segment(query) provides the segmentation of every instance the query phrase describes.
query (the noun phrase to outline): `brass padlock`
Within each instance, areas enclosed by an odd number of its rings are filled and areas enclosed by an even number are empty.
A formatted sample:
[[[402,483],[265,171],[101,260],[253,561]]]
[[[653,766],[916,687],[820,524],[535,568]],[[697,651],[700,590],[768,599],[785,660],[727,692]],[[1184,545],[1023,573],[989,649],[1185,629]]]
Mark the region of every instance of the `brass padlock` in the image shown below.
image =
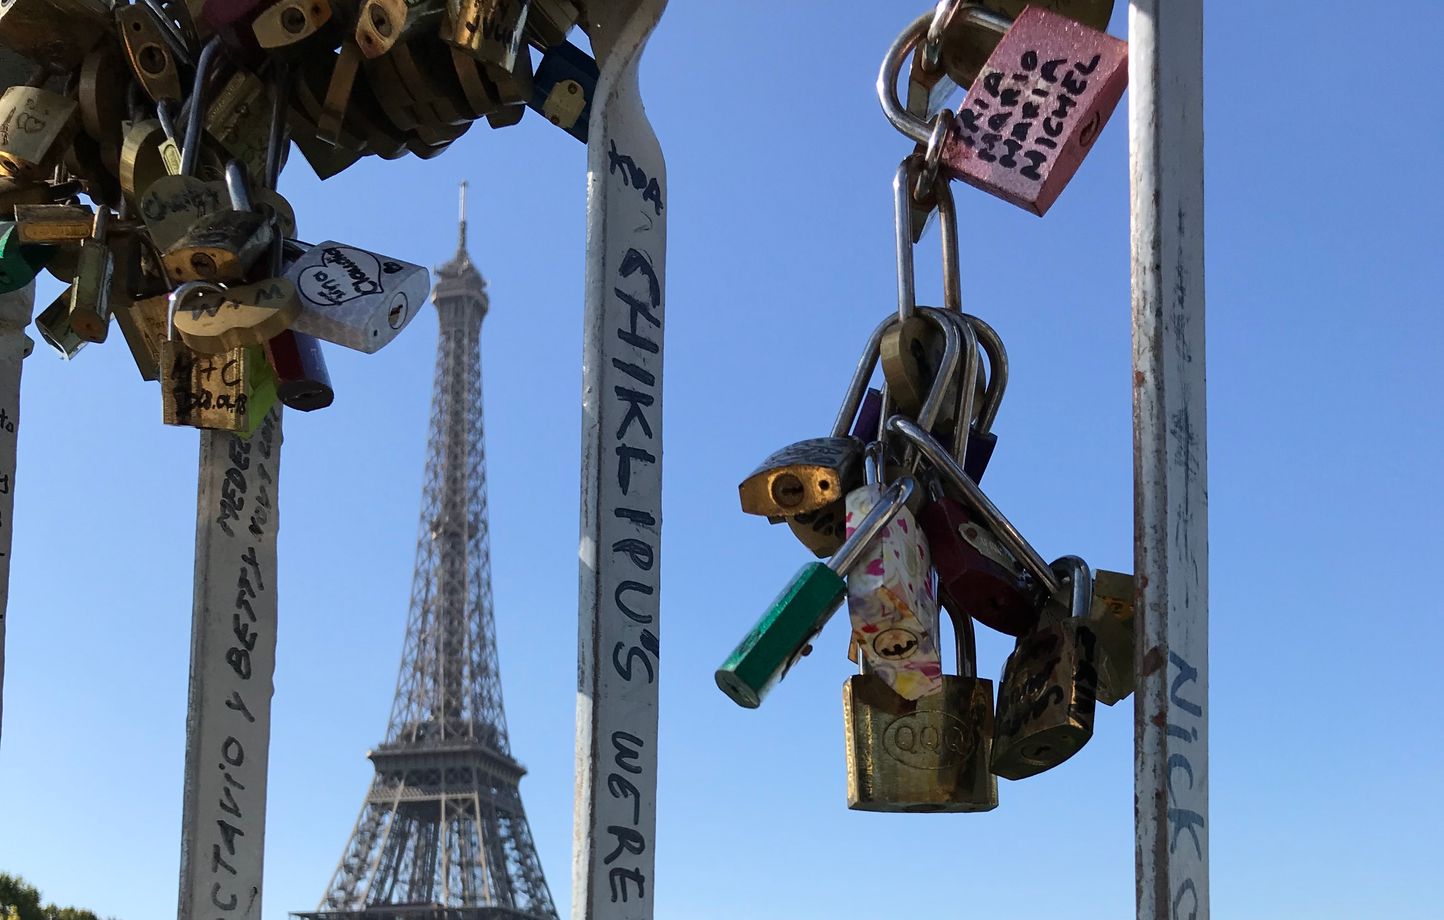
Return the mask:
[[[376,58],[386,54],[400,43],[408,40],[440,22],[447,9],[447,0],[364,0],[356,17],[355,38],[363,54],[369,58]]]
[[[262,346],[244,346],[216,355],[197,355],[172,334],[175,310],[199,292],[219,290],[217,286],[204,283],[190,282],[180,286],[168,298],[167,337],[160,342],[158,365],[162,394],[163,423],[173,425],[232,431],[248,436],[277,400],[275,380]]]
[[[218,354],[247,345],[262,345],[287,330],[301,310],[301,303],[294,284],[286,278],[274,278],[254,284],[230,287],[221,292],[192,298],[190,307],[177,311],[173,320],[176,331],[189,348],[201,354]]]
[[[42,244],[56,246],[74,245],[91,235],[95,216],[89,207],[82,205],[56,204],[36,204],[32,205],[17,205],[14,209],[16,232],[19,241],[25,244]]]
[[[531,4],[529,0],[458,0],[457,8],[441,32],[444,41],[480,60],[509,71],[513,68],[517,55],[525,49],[525,31]]]
[[[804,440],[778,450],[764,460],[738,487],[742,510],[746,513],[760,515],[794,515],[816,510],[844,498],[847,493],[862,483],[863,443],[850,437],[829,437]]]
[[[997,779],[989,769],[994,729],[992,681],[976,677],[976,653],[971,620],[954,618],[958,675],[942,675],[940,689],[915,701],[907,700],[870,672],[850,677],[842,690],[848,778],[848,807],[853,810],[887,812],[983,812],[998,807]]]
[[[59,353],[66,361],[72,358],[88,343],[70,326],[69,315],[70,288],[67,288],[44,310],[35,317],[34,324],[42,339]]]
[[[10,86],[0,97],[0,170],[11,176],[40,175],[60,160],[79,127],[79,106],[75,100],[42,88],[27,86]]]
[[[249,176],[262,176],[266,175],[267,146],[275,102],[267,85],[252,73],[239,68],[222,87],[205,113],[204,128],[232,157],[244,165]]]
[[[121,40],[129,63],[138,83],[153,102],[178,101],[184,96],[175,56],[152,13],[144,4],[117,5],[114,12],[115,29]]]
[[[1136,688],[1135,655],[1134,579],[1132,575],[1099,569],[1094,573],[1092,601],[1089,621],[1097,639],[1098,701],[1111,706],[1132,694]]]
[[[0,4],[0,44],[37,63],[57,71],[69,71],[79,66],[87,52],[110,34],[110,6],[101,0],[7,0]]]
[[[114,264],[112,253],[106,242],[110,212],[103,204],[96,209],[91,235],[81,241],[76,270],[69,294],[68,304],[69,322],[75,333],[89,342],[103,343],[107,337],[111,313],[110,301]]]
[[[1064,590],[1049,599],[1042,625],[1020,639],[1006,663],[999,689],[995,739],[990,762],[993,773],[1014,781],[1035,775],[1063,763],[1081,749],[1092,736],[1097,687],[1097,641],[1088,616],[1092,599],[1091,574],[1085,562],[1076,556],[1064,556],[1051,565]]]
[[[164,251],[162,260],[167,276],[174,282],[208,281],[225,283],[241,281],[272,244],[274,237],[272,220],[253,209],[243,166],[233,159],[226,166],[226,180],[231,207],[203,215],[174,243]]]

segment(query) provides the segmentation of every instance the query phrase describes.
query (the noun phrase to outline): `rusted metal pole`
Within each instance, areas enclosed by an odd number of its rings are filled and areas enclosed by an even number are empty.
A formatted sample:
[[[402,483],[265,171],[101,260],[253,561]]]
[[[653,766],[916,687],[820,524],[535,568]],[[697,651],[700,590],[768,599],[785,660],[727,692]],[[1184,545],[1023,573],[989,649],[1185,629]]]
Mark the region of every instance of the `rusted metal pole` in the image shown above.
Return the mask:
[[[650,920],[654,914],[661,516],[663,338],[665,275],[666,182],[664,158],[639,96],[637,63],[667,0],[613,0],[589,5],[588,31],[601,68],[589,125],[586,299],[584,332],[578,683],[572,916],[578,920]]]
[[[249,437],[207,429],[200,432],[195,578],[183,801],[179,920],[260,920],[271,706],[277,630],[277,548],[282,409],[277,405]]]
[[[3,705],[6,620],[13,537],[13,517],[19,421],[21,369],[23,359],[30,353],[33,343],[23,330],[30,321],[34,303],[34,282],[21,289],[0,295],[0,729],[3,729]]]
[[[1135,489],[1135,564],[1138,620],[1136,653],[1135,754],[1137,916],[1142,920],[1206,920],[1209,915],[1208,832],[1208,616],[1207,474],[1205,378],[1202,39],[1202,0],[1131,0],[1129,14]]]

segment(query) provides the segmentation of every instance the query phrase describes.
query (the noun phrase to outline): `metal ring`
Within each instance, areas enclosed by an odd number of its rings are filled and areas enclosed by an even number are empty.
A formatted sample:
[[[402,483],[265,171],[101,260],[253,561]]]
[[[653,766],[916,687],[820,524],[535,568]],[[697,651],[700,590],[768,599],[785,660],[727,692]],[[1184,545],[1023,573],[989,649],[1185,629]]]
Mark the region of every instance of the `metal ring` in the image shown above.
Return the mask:
[[[940,61],[941,44],[943,33],[948,27],[961,4],[958,0],[939,0],[935,8],[932,20],[929,26],[922,49],[922,66],[925,71],[936,72]]]
[[[899,99],[897,85],[903,62],[907,56],[928,35],[937,14],[936,10],[922,13],[893,42],[883,60],[877,82],[877,91],[885,116],[899,131],[919,144],[927,144],[931,132],[931,125],[907,110]],[[1005,33],[1011,26],[1012,20],[976,3],[963,3],[957,5],[948,22],[960,12],[967,21],[976,23],[999,33]]]
[[[942,150],[945,140],[952,128],[955,117],[951,109],[943,108],[935,118],[930,135],[923,154],[923,164],[920,170],[913,189],[913,199],[920,203],[927,201],[925,191],[931,188],[935,193],[939,178]]]

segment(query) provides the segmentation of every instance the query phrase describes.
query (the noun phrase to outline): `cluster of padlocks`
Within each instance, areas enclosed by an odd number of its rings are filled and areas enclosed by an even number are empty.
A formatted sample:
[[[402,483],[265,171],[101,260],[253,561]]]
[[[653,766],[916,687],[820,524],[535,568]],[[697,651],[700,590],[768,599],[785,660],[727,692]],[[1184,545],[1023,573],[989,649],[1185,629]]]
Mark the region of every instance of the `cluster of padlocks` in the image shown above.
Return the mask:
[[[0,292],[19,290],[45,270],[69,287],[34,319],[38,334],[65,357],[106,339],[113,315],[145,380],[160,380],[165,423],[249,433],[277,402],[302,411],[326,407],[334,396],[319,340],[371,354],[392,340],[419,311],[431,286],[426,268],[334,241],[299,243],[293,210],[275,188],[292,141],[323,180],[368,154],[435,156],[483,116],[496,128],[517,123],[529,106],[583,141],[597,69],[591,57],[565,40],[580,11],[572,0],[117,0],[6,0],[0,5],[0,234]]]
[[[958,179],[1042,216],[1074,173],[1124,91],[1127,44],[1104,33],[1112,3],[1064,0],[1043,7],[993,0],[985,5],[946,0],[917,19],[892,45],[877,85],[888,119],[919,146],[899,167],[894,182],[900,308],[872,330],[829,436],[801,441],[770,455],[739,487],[742,510],[785,525],[820,559],[803,567],[716,673],[717,684],[737,704],[753,708],[811,647],[821,629],[846,598],[852,624],[848,655],[861,668],[843,690],[849,808],[879,811],[987,811],[998,805],[997,776],[1017,780],[1044,772],[1073,756],[1092,736],[1095,702],[1113,704],[1133,692],[1132,576],[1093,570],[1076,554],[1047,562],[979,486],[997,440],[991,431],[1007,381],[1007,353],[991,325],[962,311],[956,215],[950,181]],[[912,250],[935,214],[941,219],[943,307],[916,305]],[[977,674],[974,621],[1017,639],[997,687]],[[956,642],[956,661],[940,647],[940,611],[947,611]],[[968,91],[957,113],[942,106],[959,86]],[[896,90],[905,63],[910,65],[905,103]],[[883,387],[868,388],[880,364]]]

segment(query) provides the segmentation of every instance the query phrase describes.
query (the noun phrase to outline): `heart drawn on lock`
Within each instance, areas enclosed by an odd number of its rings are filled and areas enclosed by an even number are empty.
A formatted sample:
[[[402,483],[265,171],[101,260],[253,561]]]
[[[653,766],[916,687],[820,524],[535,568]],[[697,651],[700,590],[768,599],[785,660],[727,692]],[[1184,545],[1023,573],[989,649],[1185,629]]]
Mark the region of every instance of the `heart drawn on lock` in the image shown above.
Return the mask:
[[[320,263],[302,271],[298,279],[298,287],[301,294],[308,302],[323,306],[337,306],[352,300],[385,291],[380,281],[382,268],[379,259],[372,253],[344,246],[330,246],[322,250]]]

